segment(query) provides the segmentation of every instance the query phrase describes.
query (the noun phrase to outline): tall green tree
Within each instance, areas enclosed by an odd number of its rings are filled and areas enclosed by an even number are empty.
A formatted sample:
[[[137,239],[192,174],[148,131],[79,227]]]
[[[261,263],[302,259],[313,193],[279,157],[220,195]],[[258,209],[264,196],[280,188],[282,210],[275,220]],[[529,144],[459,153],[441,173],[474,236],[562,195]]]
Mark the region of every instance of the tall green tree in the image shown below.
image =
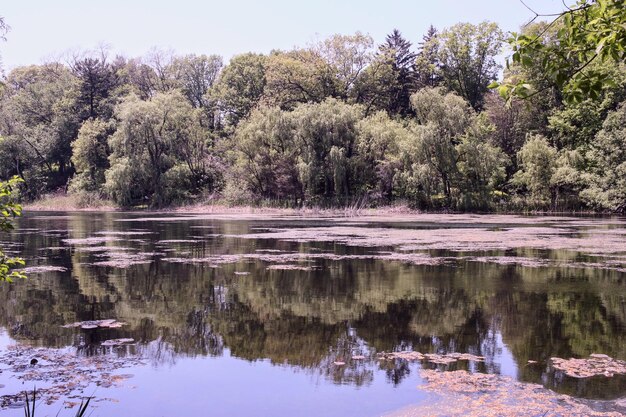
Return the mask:
[[[360,195],[366,196],[370,201],[384,203],[392,202],[393,194],[394,176],[400,167],[399,152],[400,143],[405,142],[410,132],[402,122],[392,119],[385,111],[379,111],[359,121],[357,125],[357,138],[355,164],[355,181],[362,188],[356,192]]]
[[[116,70],[108,61],[105,53],[103,52],[96,56],[88,56],[80,58],[76,58],[71,65],[71,69],[78,82],[78,89],[76,99],[76,103],[77,109],[80,113],[81,120],[100,118],[106,119],[111,117],[115,103],[112,101],[115,89],[120,85],[118,75]]]
[[[104,121],[100,119],[89,119],[81,127],[77,139],[71,144],[72,148],[72,161],[76,170],[76,175],[71,179],[70,190],[77,191],[97,192],[101,190],[105,182],[105,172],[109,167],[109,159],[110,152],[108,142],[108,137],[113,133],[114,129],[113,123]]]
[[[416,205],[426,208],[481,209],[488,209],[494,198],[494,194],[503,184],[505,177],[506,158],[500,148],[494,145],[491,138],[494,129],[486,116],[476,114],[466,101],[456,94],[440,88],[423,88],[410,96],[416,116],[416,122],[411,127],[411,134],[407,135],[399,142],[401,166],[394,177],[396,195],[406,197]]]
[[[415,64],[416,80],[417,88],[435,87],[440,86],[442,82],[441,71],[441,64],[439,60],[439,51],[438,32],[436,28],[431,25],[426,33],[423,37],[422,42],[420,42]]]
[[[457,168],[458,154],[456,146],[461,143],[462,138],[471,121],[473,114],[471,108],[465,100],[456,94],[446,92],[440,88],[423,89],[411,95],[411,103],[415,112],[418,125],[414,128],[419,141],[417,149],[419,157],[419,161],[427,166],[429,170],[437,176],[440,182],[440,188],[445,199],[445,205],[449,206],[452,202],[453,184],[458,173]]]
[[[263,95],[266,83],[266,73],[267,57],[260,54],[248,53],[233,57],[221,73],[217,82],[211,93],[211,98],[217,101],[218,107],[227,124],[231,126],[236,126],[242,120],[246,118],[257,105]]]
[[[234,136],[235,146],[235,161],[228,188],[228,197],[239,203],[238,196],[250,199],[265,199],[285,201],[291,201],[295,206],[302,202],[303,190],[298,174],[297,164],[300,153],[300,148],[294,138],[295,125],[293,115],[276,107],[261,107],[254,110],[247,120],[239,124]]]
[[[466,23],[459,23],[445,30],[437,37],[439,58],[441,65],[441,72],[444,83],[447,87],[468,101],[475,110],[482,110],[484,103],[484,98],[489,86],[496,78],[500,68],[495,59],[501,50],[503,39],[503,33],[495,23],[483,22],[477,25]]]
[[[592,207],[617,212],[626,212],[626,104],[622,103],[619,109],[609,114],[604,123],[602,129],[595,138],[588,155],[591,162],[591,169],[586,179],[589,185],[581,194],[584,200],[588,202]]]
[[[223,66],[223,62],[221,57],[217,55],[189,55],[174,58],[171,64],[172,67],[176,68],[177,78],[175,82],[176,87],[181,90],[193,107],[202,110],[204,116],[202,120],[204,125],[208,128],[214,130],[219,127],[219,119],[215,101],[209,93],[216,83]]]
[[[335,94],[338,99],[347,100],[354,98],[355,94],[355,86],[362,74],[371,62],[373,57],[373,40],[370,36],[357,32],[353,35],[334,35],[318,43],[314,48],[329,66],[333,72],[336,79],[337,90]]]
[[[329,97],[334,97],[338,95],[338,80],[334,69],[317,50],[310,48],[296,49],[287,52],[275,51],[268,57],[265,75],[266,81],[263,100],[266,105],[277,106],[286,110],[293,110],[299,103],[320,102]]]
[[[205,167],[199,159],[203,159],[206,155],[198,155],[189,150],[196,149],[208,150],[200,147],[208,138],[201,133],[199,115],[183,95],[178,90],[165,93],[157,93],[151,100],[142,100],[134,95],[127,96],[116,108],[116,117],[119,121],[116,132],[108,138],[111,150],[110,167],[105,174],[106,179],[105,190],[114,201],[123,206],[142,204],[159,207],[185,195],[185,191],[190,191],[195,177],[200,174],[193,169]]]
[[[521,187],[530,193],[529,197],[530,199],[529,204],[537,208],[549,208],[553,199],[553,193],[552,180],[556,167],[556,162],[557,150],[549,144],[546,138],[540,135],[535,135],[528,138],[525,144],[518,153],[519,164],[521,168],[515,175],[512,180],[514,184]]]
[[[363,105],[366,114],[370,114],[376,111],[381,110],[389,112],[393,105],[397,91],[399,87],[397,73],[394,68],[393,57],[388,53],[384,54],[378,53],[373,58],[372,62],[363,71],[355,83],[352,100],[356,103]]]
[[[320,103],[310,103],[299,105],[293,113],[295,128],[295,138],[301,150],[298,162],[299,177],[303,186],[305,197],[308,201],[326,203],[330,202],[341,203],[347,202],[352,193],[358,187],[355,183],[354,160],[357,138],[357,124],[363,116],[362,110],[359,106],[349,105],[335,99],[330,98]]]
[[[16,68],[7,76],[6,87],[2,93],[0,111],[0,126],[7,141],[14,141],[20,144],[14,150],[27,153],[23,155],[12,155],[13,174],[21,175],[25,180],[26,193],[31,197],[37,197],[43,192],[65,186],[74,171],[71,162],[71,143],[76,138],[81,120],[76,105],[76,99],[79,95],[78,80],[69,69],[60,64],[51,63],[39,66],[32,66]]]
[[[399,30],[394,29],[386,38],[384,43],[379,46],[379,53],[383,58],[390,60],[392,70],[395,77],[395,83],[391,85],[389,105],[388,111],[392,114],[397,114],[403,116],[409,115],[411,111],[410,97],[411,93],[415,91],[415,70],[414,65],[417,54],[412,49],[412,44],[404,38]]]

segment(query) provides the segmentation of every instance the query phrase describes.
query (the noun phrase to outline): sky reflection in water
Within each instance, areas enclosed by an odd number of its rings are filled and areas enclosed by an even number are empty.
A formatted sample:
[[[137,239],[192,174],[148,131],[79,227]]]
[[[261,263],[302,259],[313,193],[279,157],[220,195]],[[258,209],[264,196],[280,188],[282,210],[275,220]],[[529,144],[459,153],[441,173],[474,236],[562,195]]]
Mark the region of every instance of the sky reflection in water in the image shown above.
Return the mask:
[[[626,360],[625,248],[619,253],[614,250],[625,225],[620,221],[586,220],[569,224],[565,238],[558,236],[560,250],[538,246],[495,249],[481,237],[471,250],[447,249],[432,245],[403,251],[393,241],[362,245],[345,242],[374,227],[398,230],[434,230],[434,236],[452,228],[481,233],[539,226],[535,224],[495,224],[492,215],[487,223],[414,223],[360,224],[353,220],[210,219],[193,217],[147,220],[145,214],[104,213],[42,214],[29,213],[19,221],[20,231],[10,237],[8,249],[23,254],[30,265],[63,267],[66,271],[34,272],[28,280],[0,286],[0,322],[12,339],[36,346],[59,348],[70,346],[80,355],[141,355],[147,364],[123,370],[134,375],[119,387],[95,389],[96,397],[119,400],[99,402],[96,414],[155,415],[234,415],[377,415],[431,398],[434,394],[418,390],[420,366],[434,368],[440,365],[377,361],[377,352],[403,350],[438,353],[461,352],[484,356],[485,362],[457,362],[447,368],[502,374],[579,397],[613,399],[626,394],[624,379],[583,381],[565,377],[548,366],[549,357],[584,357],[595,352]],[[611,254],[561,248],[563,239],[584,236],[599,229],[613,235]],[[123,328],[87,330],[61,328],[68,322],[114,318],[127,323]],[[122,348],[102,347],[103,340],[132,337],[138,344]],[[299,230],[293,237],[271,238],[273,228]],[[25,387],[3,378],[1,393]],[[328,227],[328,237],[311,239],[306,229],[327,233],[319,227]],[[564,224],[547,219],[541,228],[562,228]],[[12,415],[23,410],[3,410],[1,414]],[[3,336],[0,351],[6,348],[7,336]],[[352,360],[354,355],[364,355],[366,360]]]

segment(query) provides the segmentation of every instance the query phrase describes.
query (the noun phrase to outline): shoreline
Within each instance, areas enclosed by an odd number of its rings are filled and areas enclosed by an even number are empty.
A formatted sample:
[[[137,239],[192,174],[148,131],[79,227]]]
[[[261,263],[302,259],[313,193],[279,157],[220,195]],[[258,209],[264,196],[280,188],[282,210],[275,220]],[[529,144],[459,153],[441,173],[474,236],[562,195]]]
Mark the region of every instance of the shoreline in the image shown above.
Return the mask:
[[[38,202],[22,204],[22,212],[86,212],[151,213],[237,215],[297,216],[306,217],[316,216],[331,217],[382,217],[386,216],[393,218],[410,216],[414,217],[421,216],[511,216],[564,217],[626,218],[626,214],[590,211],[489,211],[477,212],[433,211],[413,209],[403,206],[387,206],[372,208],[353,209],[349,208],[281,208],[252,206],[232,206],[217,204],[181,206],[176,206],[160,208],[124,208],[106,205],[97,207],[63,206],[65,207],[47,206]]]
[[[312,207],[288,208],[248,205],[230,205],[217,202],[213,203],[207,202],[194,204],[174,205],[160,208],[140,207],[125,208],[117,206],[111,202],[97,199],[92,206],[79,203],[75,197],[70,195],[53,196],[32,202],[22,204],[23,212],[120,212],[153,213],[206,214],[227,215],[239,214],[297,216],[307,217],[311,216],[338,217],[376,217],[389,216],[394,218],[401,216],[429,216],[433,215],[442,216],[452,215],[457,216],[490,216],[494,215],[535,216],[554,216],[561,217],[565,216],[586,217],[626,217],[625,214],[586,210],[574,211],[545,211],[535,210],[521,211],[517,210],[493,211],[468,211],[464,212],[447,210],[421,210],[411,208],[405,204],[400,204],[369,208],[365,207],[336,207],[330,208]]]

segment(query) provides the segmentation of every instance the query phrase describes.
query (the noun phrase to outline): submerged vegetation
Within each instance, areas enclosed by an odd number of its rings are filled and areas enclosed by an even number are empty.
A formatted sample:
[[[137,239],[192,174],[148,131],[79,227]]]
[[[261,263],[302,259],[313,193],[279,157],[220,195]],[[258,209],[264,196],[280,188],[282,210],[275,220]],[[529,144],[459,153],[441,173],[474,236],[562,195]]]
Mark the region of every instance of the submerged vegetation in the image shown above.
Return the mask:
[[[621,1],[583,1],[551,23],[531,22],[509,40],[514,47],[512,61],[504,70],[499,90],[508,100],[488,88],[498,77],[505,36],[495,23],[460,23],[439,31],[432,26],[416,47],[396,29],[378,46],[368,34],[335,35],[311,45],[267,54],[244,53],[226,63],[217,55],[177,55],[157,50],[142,58],[111,57],[104,51],[74,55],[68,64],[54,62],[15,68],[3,78],[0,98],[0,178],[21,177],[20,198],[29,202],[50,194],[69,193],[77,205],[91,207],[106,199],[121,207],[162,207],[174,204],[219,201],[229,204],[257,204],[294,207],[379,206],[401,202],[416,208],[442,210],[592,210],[622,212],[626,209],[626,135],[623,127],[626,116],[626,69],[624,65],[622,32],[607,33],[611,21],[625,18]],[[581,38],[584,24],[595,37]],[[584,68],[572,66],[574,57]]]

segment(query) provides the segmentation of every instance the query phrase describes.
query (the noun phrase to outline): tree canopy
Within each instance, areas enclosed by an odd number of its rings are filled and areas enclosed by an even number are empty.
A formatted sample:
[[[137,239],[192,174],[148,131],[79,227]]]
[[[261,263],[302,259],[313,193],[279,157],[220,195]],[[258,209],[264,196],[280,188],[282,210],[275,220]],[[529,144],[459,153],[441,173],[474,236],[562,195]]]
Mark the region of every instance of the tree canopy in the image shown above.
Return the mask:
[[[614,0],[582,1],[547,23],[536,19],[510,38],[514,48],[511,62],[502,72],[498,61],[505,37],[496,23],[459,23],[446,28],[429,27],[419,41],[407,38],[395,28],[379,43],[365,33],[336,34],[309,44],[263,54],[243,52],[226,62],[216,54],[178,54],[157,48],[142,57],[111,56],[104,50],[78,52],[65,61],[17,67],[5,74],[0,98],[0,181],[19,176],[19,197],[25,201],[39,199],[51,193],[70,193],[81,204],[105,199],[121,207],[157,207],[219,200],[231,204],[260,204],[290,206],[383,205],[400,203],[427,210],[573,210],[626,211],[621,172],[626,156],[620,151],[620,119],[626,101],[623,27],[613,27],[624,17],[622,3]],[[499,95],[487,87],[502,74]]]
[[[623,0],[579,0],[575,5],[556,15],[543,15],[530,9],[534,15],[533,20],[542,17],[549,17],[553,19],[538,33],[513,33],[508,41],[512,48],[512,62],[526,68],[538,68],[544,81],[561,89],[569,101],[579,102],[588,97],[597,100],[605,85],[613,83],[612,76],[604,70],[602,65],[592,66],[592,62],[624,62],[626,55],[626,8]],[[509,81],[499,86],[500,94],[507,96],[511,94],[525,97],[538,91],[539,85],[529,84],[527,79]]]

